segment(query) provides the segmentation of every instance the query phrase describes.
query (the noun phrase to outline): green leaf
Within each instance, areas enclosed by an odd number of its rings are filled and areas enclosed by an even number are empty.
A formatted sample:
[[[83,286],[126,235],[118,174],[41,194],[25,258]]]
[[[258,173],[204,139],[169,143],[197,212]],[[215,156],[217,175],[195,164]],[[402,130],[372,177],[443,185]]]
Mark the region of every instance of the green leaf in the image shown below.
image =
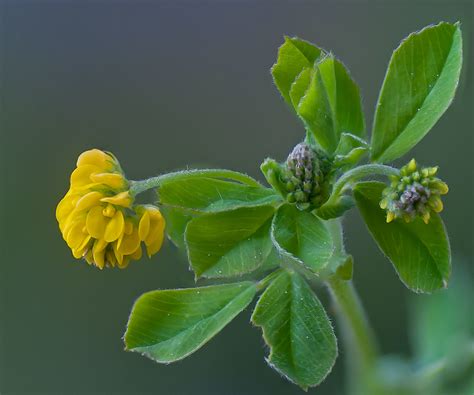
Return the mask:
[[[356,136],[349,133],[342,133],[341,138],[334,154],[335,154],[333,165],[334,167],[339,168],[351,167],[357,164],[360,160],[368,151],[368,145],[366,141]]]
[[[310,212],[298,210],[294,205],[285,205],[280,207],[273,220],[272,227],[272,236],[273,242],[277,249],[283,257],[303,265],[315,273],[317,273],[326,266],[333,252],[334,248],[333,242],[329,232],[323,222]]]
[[[285,37],[285,41],[279,49],[277,63],[272,67],[271,71],[275,84],[279,90],[286,102],[293,108],[292,101],[290,97],[290,90],[293,83],[304,68],[313,67],[314,62],[320,57],[322,50],[308,42],[295,37],[293,38]]]
[[[298,103],[296,111],[322,148],[331,153],[335,151],[342,133],[349,132],[359,137],[365,137],[365,124],[361,101],[358,87],[352,79],[344,65],[332,56],[328,55],[319,62],[309,76],[309,72],[303,71],[298,77],[292,90],[291,94],[294,104]],[[302,94],[305,82],[307,86],[306,91]]]
[[[398,158],[405,154],[425,136],[449,106],[454,96],[458,83],[462,62],[462,40],[460,26],[443,22],[435,26],[430,26],[408,36],[393,53],[381,90],[374,121],[372,140],[372,157],[375,162],[388,162]]]
[[[184,237],[185,231],[187,224],[196,216],[188,211],[178,208],[171,207],[165,206],[161,206],[160,209],[165,219],[166,225],[166,232],[169,238],[178,248],[185,249],[185,242]]]
[[[348,132],[359,137],[365,137],[365,123],[360,94],[358,86],[351,77],[346,67],[338,60],[330,55],[318,64],[325,87],[328,93],[333,115],[336,119],[338,128],[337,132],[340,137],[342,132]]]
[[[409,224],[399,219],[390,223],[386,223],[385,211],[380,208],[379,204],[385,184],[378,182],[364,182],[356,185],[354,189],[354,195],[357,205],[370,232],[380,248],[393,264],[401,280],[407,287],[416,292],[423,292],[428,293],[447,286],[447,282],[450,276],[451,269],[450,248],[444,225],[439,215],[433,215],[427,225],[419,217]]]
[[[167,206],[178,207],[197,212],[215,212],[231,210],[241,207],[250,207],[268,205],[281,201],[281,197],[271,189],[260,186],[252,186],[239,183],[232,181],[228,181],[202,176],[191,175],[168,179],[162,182],[159,188],[159,195],[160,203]]]
[[[319,208],[315,210],[316,214],[321,218],[325,220],[341,217],[344,213],[354,207],[354,201],[351,196],[342,195],[338,199],[329,201]]]
[[[272,249],[272,243],[270,237],[270,223],[275,210],[271,205],[251,208],[241,208],[231,211],[204,215],[191,220],[186,229],[185,236],[190,264],[198,277],[202,276],[210,278],[235,276],[250,272],[256,269],[265,262]]]
[[[256,292],[256,285],[251,282],[242,282],[238,283],[212,286],[191,289],[163,290],[154,291],[143,294],[134,304],[128,323],[124,339],[127,350],[138,352],[160,363],[170,363],[184,358],[197,350],[212,338],[251,302]]]
[[[326,88],[318,66],[312,73],[310,82],[306,91],[300,101],[296,111],[298,115],[302,120],[308,132],[312,134],[318,144],[325,150],[331,153],[335,150],[339,138],[337,124],[330,101],[329,93]]]
[[[172,181],[177,181],[181,179],[187,179],[195,177],[198,178],[204,177],[211,178],[226,180],[230,180],[244,184],[256,187],[261,187],[262,185],[257,181],[251,177],[245,174],[230,170],[220,169],[193,169],[191,170],[186,170],[169,173],[162,175],[157,177],[159,181],[160,186],[165,183]]]
[[[293,272],[284,271],[276,277],[261,296],[252,315],[252,322],[256,325],[262,327],[264,340],[270,348],[270,354],[267,361],[271,366],[288,379],[304,389],[318,385],[330,372],[337,356],[337,342],[330,322],[322,306],[317,297],[301,276]]]

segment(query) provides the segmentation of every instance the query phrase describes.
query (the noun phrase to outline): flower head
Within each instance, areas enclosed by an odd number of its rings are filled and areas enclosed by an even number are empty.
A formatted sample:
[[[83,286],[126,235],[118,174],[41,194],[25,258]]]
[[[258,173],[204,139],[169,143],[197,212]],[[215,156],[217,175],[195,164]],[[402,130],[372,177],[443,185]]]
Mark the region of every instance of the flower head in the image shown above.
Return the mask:
[[[428,167],[419,169],[416,162],[413,158],[409,163],[401,168],[400,175],[391,177],[391,184],[383,192],[383,197],[379,206],[387,211],[387,223],[397,218],[403,218],[406,222],[410,222],[414,220],[416,216],[420,216],[426,224],[429,222],[432,212],[441,212],[443,208],[443,204],[440,196],[448,192],[448,185],[435,176],[438,170],[438,167]]]
[[[123,268],[127,266],[130,260],[139,260],[142,254],[141,241],[145,241],[149,256],[155,254],[161,246],[164,230],[164,221],[158,209],[151,206],[145,209],[133,206],[133,198],[129,190],[129,183],[125,177],[117,159],[111,154],[95,149],[82,153],[77,160],[77,166],[70,177],[70,188],[58,205],[56,211],[56,217],[63,237],[77,259],[81,258],[101,269],[107,266]],[[150,224],[148,232],[138,230],[146,212],[148,216],[153,216],[153,221],[149,220]],[[148,234],[153,231],[153,235]]]
[[[281,174],[286,188],[287,194],[286,198],[291,203],[295,203],[300,208],[305,209],[309,207],[318,207],[328,199],[330,186],[328,180],[327,174],[330,166],[326,157],[321,153],[314,151],[310,146],[305,143],[300,143],[295,146],[293,150],[289,155],[286,162],[286,170]]]

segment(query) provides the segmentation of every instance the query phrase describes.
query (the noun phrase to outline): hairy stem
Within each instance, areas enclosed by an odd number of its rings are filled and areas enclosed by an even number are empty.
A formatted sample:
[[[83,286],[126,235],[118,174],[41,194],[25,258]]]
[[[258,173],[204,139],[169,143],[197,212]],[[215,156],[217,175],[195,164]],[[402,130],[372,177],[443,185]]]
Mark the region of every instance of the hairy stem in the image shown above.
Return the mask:
[[[356,181],[369,177],[378,176],[386,176],[399,175],[399,170],[390,166],[378,164],[365,164],[357,167],[343,174],[335,183],[331,195],[327,201],[322,207],[335,203],[345,191],[348,188]]]
[[[399,175],[399,170],[390,166],[377,164],[367,164],[365,165],[359,166],[347,172],[340,177],[334,185],[333,191],[332,195],[338,195],[347,187],[353,182],[364,178],[379,175],[386,176]]]
[[[349,386],[354,394],[361,393],[361,386],[368,384],[363,382],[371,381],[377,356],[377,348],[373,332],[367,320],[365,312],[355,289],[351,281],[345,281],[333,278],[327,282],[332,298],[336,305],[339,320],[342,326],[342,333],[346,347],[347,366],[349,370]]]
[[[336,275],[327,280],[327,285],[333,300],[336,306],[338,318],[342,326],[342,333],[346,347],[347,368],[349,369],[349,387],[352,394],[362,394],[367,395],[367,391],[372,385],[374,374],[374,369],[377,357],[377,347],[374,333],[368,321],[364,309],[352,282],[339,279]],[[342,228],[340,219],[328,221],[328,226],[332,234],[337,249],[344,251],[342,232]]]

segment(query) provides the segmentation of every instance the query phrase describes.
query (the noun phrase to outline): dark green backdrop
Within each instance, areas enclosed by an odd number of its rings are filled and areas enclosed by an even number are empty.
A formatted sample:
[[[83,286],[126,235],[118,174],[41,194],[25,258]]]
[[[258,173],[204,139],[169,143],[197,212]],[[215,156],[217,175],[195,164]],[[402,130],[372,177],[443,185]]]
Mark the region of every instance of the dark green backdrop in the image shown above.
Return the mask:
[[[266,350],[258,329],[249,326],[249,310],[243,313],[209,344],[186,360],[164,367],[132,353],[124,353],[121,339],[132,303],[143,292],[159,288],[193,286],[193,278],[184,259],[169,242],[155,258],[132,264],[127,270],[96,270],[73,258],[59,233],[54,216],[55,206],[68,187],[68,178],[78,154],[92,146],[114,151],[131,180],[187,166],[204,165],[241,170],[261,179],[257,166],[268,155],[282,160],[303,135],[302,125],[286,107],[273,85],[269,71],[284,34],[297,35],[332,50],[349,67],[362,90],[368,125],[391,52],[405,35],[432,22],[462,20],[465,44],[465,58],[462,82],[453,105],[424,141],[416,147],[414,155],[423,165],[440,164],[440,175],[451,185],[444,214],[454,253],[473,259],[473,215],[472,14],[472,3],[456,1],[353,2],[169,1],[157,2],[105,1],[1,1],[0,95],[1,99],[1,299],[0,390],[2,394],[40,393],[83,394],[87,393],[226,394],[302,394],[265,365]],[[368,235],[356,212],[346,217],[348,249],[356,256],[355,279],[386,353],[410,353],[406,329],[409,294]],[[343,361],[341,357],[329,378],[314,394],[341,394]]]

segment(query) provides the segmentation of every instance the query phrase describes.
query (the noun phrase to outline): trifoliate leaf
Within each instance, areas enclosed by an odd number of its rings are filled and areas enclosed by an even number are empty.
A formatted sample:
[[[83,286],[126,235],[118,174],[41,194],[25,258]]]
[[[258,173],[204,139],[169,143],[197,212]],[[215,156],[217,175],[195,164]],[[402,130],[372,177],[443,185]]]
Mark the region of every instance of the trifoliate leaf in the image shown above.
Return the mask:
[[[272,367],[291,381],[297,384],[304,389],[318,385],[330,372],[337,356],[337,343],[331,324],[319,300],[305,281],[298,273],[284,271],[270,283],[260,298],[252,316],[252,322],[256,325],[262,327],[265,342],[270,348],[270,354],[267,361]]]

